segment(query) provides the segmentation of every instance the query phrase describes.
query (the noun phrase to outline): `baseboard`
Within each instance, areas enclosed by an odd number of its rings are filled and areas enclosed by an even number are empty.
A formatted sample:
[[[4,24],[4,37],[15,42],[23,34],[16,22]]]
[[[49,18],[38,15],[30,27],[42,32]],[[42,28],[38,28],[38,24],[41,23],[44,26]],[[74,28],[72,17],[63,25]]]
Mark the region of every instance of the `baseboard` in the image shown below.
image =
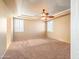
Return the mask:
[[[52,41],[52,39],[62,42],[69,44],[71,43],[69,42],[64,41],[60,40],[56,40],[58,39],[48,37],[48,39],[51,39]]]

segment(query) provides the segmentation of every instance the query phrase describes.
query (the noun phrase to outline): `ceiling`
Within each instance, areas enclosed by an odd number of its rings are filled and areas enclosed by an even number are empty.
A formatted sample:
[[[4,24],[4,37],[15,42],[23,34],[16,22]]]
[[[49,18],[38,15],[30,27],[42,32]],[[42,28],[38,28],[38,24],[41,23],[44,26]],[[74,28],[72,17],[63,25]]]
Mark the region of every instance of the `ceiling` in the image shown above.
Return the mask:
[[[10,12],[15,13],[19,15],[24,15],[35,16],[39,15],[42,11],[42,9],[46,9],[50,14],[51,15],[52,15],[61,11],[68,9],[70,9],[70,0],[2,0],[5,5]]]

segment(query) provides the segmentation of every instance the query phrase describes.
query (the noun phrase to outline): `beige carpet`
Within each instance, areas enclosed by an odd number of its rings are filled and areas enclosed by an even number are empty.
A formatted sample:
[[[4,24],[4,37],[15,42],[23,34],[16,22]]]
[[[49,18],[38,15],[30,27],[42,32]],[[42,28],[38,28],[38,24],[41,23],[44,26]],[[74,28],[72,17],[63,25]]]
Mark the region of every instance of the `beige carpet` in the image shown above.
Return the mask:
[[[12,43],[9,48],[4,57],[2,58],[5,59],[70,59],[70,45],[67,43],[61,42],[56,40],[50,39],[28,39],[30,40],[22,41],[18,41],[12,42]]]

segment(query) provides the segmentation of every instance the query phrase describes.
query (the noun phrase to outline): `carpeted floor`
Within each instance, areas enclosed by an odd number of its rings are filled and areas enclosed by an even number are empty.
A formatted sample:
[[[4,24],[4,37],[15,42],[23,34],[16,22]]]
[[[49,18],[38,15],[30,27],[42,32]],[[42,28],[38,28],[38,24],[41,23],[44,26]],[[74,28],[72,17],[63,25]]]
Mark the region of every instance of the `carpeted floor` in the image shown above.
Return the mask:
[[[28,40],[24,41],[26,40],[22,41],[16,41],[12,42],[12,43],[9,48],[4,57],[2,58],[5,59],[70,59],[70,45],[67,43],[61,42],[56,40],[50,39],[30,39]]]

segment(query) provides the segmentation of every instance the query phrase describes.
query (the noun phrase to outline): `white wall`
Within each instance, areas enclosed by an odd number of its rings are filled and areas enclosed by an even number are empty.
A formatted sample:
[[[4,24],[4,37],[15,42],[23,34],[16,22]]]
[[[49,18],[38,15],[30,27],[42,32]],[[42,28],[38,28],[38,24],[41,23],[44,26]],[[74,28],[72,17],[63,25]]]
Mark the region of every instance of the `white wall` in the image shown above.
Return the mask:
[[[53,26],[52,24],[53,27],[52,32],[48,32],[48,37],[54,39],[65,42],[70,43],[70,15],[71,14],[67,15],[57,18],[53,20]]]
[[[44,36],[45,32],[45,23],[42,21],[32,21],[24,20],[24,32],[14,32],[14,39],[17,40],[24,40],[38,38],[44,38],[45,34]]]
[[[12,28],[13,30],[12,25],[12,19],[11,18],[7,18],[4,17],[0,18],[0,57],[1,59],[8,48],[12,40],[13,32]],[[10,20],[11,20],[11,21],[10,22]]]
[[[7,20],[4,18],[0,18],[0,57],[1,59],[3,55],[5,50],[6,50],[6,29],[7,31],[6,26],[7,21],[6,23]]]
[[[7,16],[10,15],[10,11],[7,7],[3,2],[3,0],[0,0],[0,59],[2,58],[9,45],[9,43],[8,42],[12,40],[9,40],[8,37],[9,37],[11,36],[9,35],[8,34],[10,33],[7,33]],[[8,36],[7,38],[7,36],[7,34]]]
[[[71,59],[79,59],[79,0],[71,0],[71,7],[72,5],[71,10],[71,14],[72,12],[71,18],[72,16],[71,23]]]
[[[7,16],[7,31],[6,35],[7,45],[6,43],[7,47],[8,48],[10,44],[13,39],[13,17],[9,16],[8,18]]]

